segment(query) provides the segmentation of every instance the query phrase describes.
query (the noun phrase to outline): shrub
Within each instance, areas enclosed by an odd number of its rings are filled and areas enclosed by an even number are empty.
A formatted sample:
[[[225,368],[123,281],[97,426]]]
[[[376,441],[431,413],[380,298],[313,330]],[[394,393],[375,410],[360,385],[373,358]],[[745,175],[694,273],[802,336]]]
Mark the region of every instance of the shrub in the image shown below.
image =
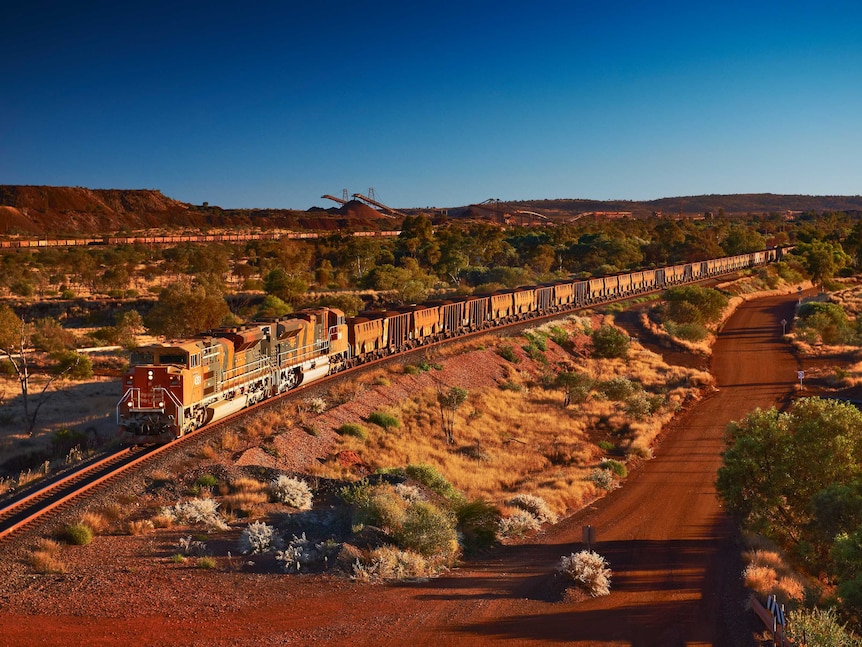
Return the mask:
[[[194,555],[201,556],[206,554],[207,550],[206,544],[203,541],[196,539],[191,535],[179,538],[178,547],[183,555]]]
[[[800,608],[789,613],[787,619],[787,636],[797,644],[812,647],[860,647],[862,642],[848,630],[846,624],[841,624],[834,609]]]
[[[701,341],[708,336],[708,331],[704,325],[700,323],[685,323],[675,324],[672,322],[667,322],[664,327],[670,335],[679,339],[692,342],[696,342]]]
[[[553,342],[562,347],[565,347],[570,341],[570,337],[568,332],[564,329],[558,326],[552,326],[550,329],[550,337]]]
[[[603,451],[608,452],[612,452],[616,450],[616,446],[612,441],[603,440],[598,442],[598,447]]]
[[[680,323],[710,323],[718,320],[729,301],[725,295],[715,289],[696,286],[681,286],[670,288],[661,295],[667,306],[667,316],[670,320]]]
[[[627,399],[624,410],[626,414],[637,420],[640,420],[653,413],[651,400],[642,392],[640,392]]]
[[[361,499],[356,500],[353,521],[353,527],[358,528],[366,525],[370,525],[382,528],[389,533],[401,525],[409,503],[390,488],[379,487],[374,489]]]
[[[210,474],[204,474],[196,479],[196,484],[201,487],[215,487],[218,483],[218,479],[214,475]]]
[[[426,500],[421,490],[414,486],[404,483],[398,483],[393,488],[394,492],[401,498],[407,502]]]
[[[296,509],[303,510],[308,510],[312,508],[312,493],[310,488],[305,481],[283,475],[281,475],[272,481],[270,488],[272,494],[276,500]]]
[[[503,345],[498,348],[498,354],[504,359],[512,363],[519,363],[520,359],[515,352],[513,347],[510,345]]]
[[[450,500],[454,500],[458,499],[460,495],[454,487],[437,469],[430,465],[426,464],[410,464],[405,469],[406,476],[424,485],[441,496]]]
[[[68,543],[74,545],[87,545],[91,543],[93,539],[93,530],[88,526],[81,523],[68,524],[63,530],[62,535],[63,539]]]
[[[498,529],[501,516],[499,509],[495,506],[481,499],[478,499],[462,503],[456,507],[455,511],[459,530],[461,533],[466,552],[471,552],[491,547],[496,542]]]
[[[629,351],[630,341],[628,335],[613,326],[607,325],[603,325],[592,334],[592,348],[595,355],[602,358],[623,358],[627,357]]]
[[[359,581],[369,582],[380,580],[399,580],[427,576],[435,571],[423,556],[412,551],[408,551],[386,546],[373,550],[365,562],[358,561],[354,564],[352,578]]]
[[[627,475],[627,469],[625,464],[620,461],[610,459],[603,461],[600,465],[601,469],[609,470],[621,478],[625,478]]]
[[[597,390],[604,394],[609,400],[616,401],[622,401],[634,394],[638,389],[639,385],[634,384],[630,379],[623,376],[618,376],[605,381],[600,382],[597,386]]]
[[[454,555],[457,551],[457,534],[455,528],[455,520],[451,514],[441,510],[429,502],[423,501],[417,501],[408,505],[400,525],[393,534],[399,546],[416,552],[424,556],[439,555]]]
[[[198,558],[196,563],[198,568],[205,569],[212,569],[216,568],[217,564],[215,558],[208,556]]]
[[[281,538],[277,533],[274,527],[260,521],[256,521],[251,523],[244,529],[239,538],[238,543],[239,551],[243,554],[251,554],[266,553],[272,550],[278,550],[282,548],[283,544]]]
[[[518,494],[507,502],[508,505],[522,509],[532,514],[541,523],[556,523],[557,519],[557,515],[550,508],[545,500],[538,496],[527,494]]]
[[[561,573],[593,597],[608,595],[610,591],[610,583],[612,572],[605,558],[593,551],[583,551],[562,557],[558,569]]]
[[[610,491],[617,488],[619,485],[612,470],[607,469],[597,468],[592,471],[588,477],[588,480],[594,483],[599,488],[603,490]]]
[[[305,409],[315,414],[319,414],[325,411],[327,406],[326,401],[321,397],[314,397],[305,399],[303,404]]]
[[[212,499],[206,498],[195,498],[182,503],[178,503],[174,506],[161,510],[160,515],[168,516],[176,522],[194,524],[200,523],[221,530],[226,530],[230,527],[220,516],[218,512],[219,503]]]
[[[531,513],[525,510],[520,509],[506,517],[501,518],[498,524],[498,534],[504,538],[521,537],[530,532],[539,530],[541,527],[541,522]]]
[[[369,415],[368,420],[371,423],[382,427],[387,431],[391,428],[395,429],[400,428],[400,420],[391,414],[381,411],[376,411]]]
[[[295,573],[328,564],[329,559],[338,553],[340,545],[335,542],[329,541],[315,543],[307,539],[305,533],[298,537],[294,535],[284,550],[276,553],[275,559],[281,563],[283,570],[288,573]]]
[[[361,440],[365,440],[367,437],[367,430],[361,425],[357,423],[345,423],[336,430],[338,434],[355,437]]]

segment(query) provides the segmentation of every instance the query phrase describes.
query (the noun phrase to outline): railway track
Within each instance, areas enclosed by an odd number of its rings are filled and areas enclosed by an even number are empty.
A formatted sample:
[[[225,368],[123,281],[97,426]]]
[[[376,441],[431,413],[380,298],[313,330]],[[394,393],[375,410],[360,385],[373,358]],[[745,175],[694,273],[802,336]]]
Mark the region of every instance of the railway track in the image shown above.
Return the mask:
[[[27,489],[6,501],[0,511],[0,541],[36,521],[61,510],[83,494],[101,486],[127,469],[142,462],[151,456],[159,448],[152,448],[146,450],[132,451],[124,449],[90,461],[69,472],[50,479],[34,489]]]

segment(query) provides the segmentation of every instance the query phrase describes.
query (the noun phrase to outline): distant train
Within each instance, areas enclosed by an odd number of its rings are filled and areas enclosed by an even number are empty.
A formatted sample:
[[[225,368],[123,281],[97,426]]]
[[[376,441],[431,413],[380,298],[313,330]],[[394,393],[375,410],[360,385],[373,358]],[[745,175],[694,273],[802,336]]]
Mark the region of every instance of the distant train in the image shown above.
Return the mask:
[[[335,308],[306,309],[285,317],[255,322],[233,328],[214,329],[190,339],[139,348],[131,354],[131,367],[123,377],[123,394],[117,406],[117,421],[123,441],[133,444],[165,443],[255,403],[358,364],[402,352],[434,342],[519,321],[550,315],[700,280],[781,260],[786,248],[775,248],[758,252],[583,280],[568,280],[500,291],[489,295],[464,296],[381,311],[366,311],[351,319]]]
[[[136,244],[151,245],[170,245],[187,242],[239,242],[256,240],[303,239],[315,239],[329,236],[328,232],[263,232],[259,233],[231,234],[198,234],[155,236],[151,235],[129,236],[117,236],[98,238],[82,238],[78,239],[62,238],[19,239],[15,238],[0,240],[0,249],[36,248],[82,246],[111,246]],[[401,233],[395,229],[385,231],[357,231],[350,234],[355,237],[396,237]]]

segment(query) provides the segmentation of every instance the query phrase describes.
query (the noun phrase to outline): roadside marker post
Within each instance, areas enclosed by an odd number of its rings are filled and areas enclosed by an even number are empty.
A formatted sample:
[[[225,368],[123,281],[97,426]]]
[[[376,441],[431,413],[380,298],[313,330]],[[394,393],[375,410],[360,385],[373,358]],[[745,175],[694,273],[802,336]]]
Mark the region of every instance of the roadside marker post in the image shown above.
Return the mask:
[[[583,542],[587,544],[588,551],[592,551],[592,545],[596,542],[596,537],[595,528],[591,525],[587,525],[582,527]]]

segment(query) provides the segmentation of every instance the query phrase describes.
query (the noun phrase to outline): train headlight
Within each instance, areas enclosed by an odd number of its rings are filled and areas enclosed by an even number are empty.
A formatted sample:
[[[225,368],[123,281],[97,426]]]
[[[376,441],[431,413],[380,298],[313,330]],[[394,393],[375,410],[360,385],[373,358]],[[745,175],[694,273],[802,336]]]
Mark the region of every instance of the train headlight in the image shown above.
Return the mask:
[[[148,380],[152,380],[154,375],[152,370],[149,370],[147,374]]]
[[[164,403],[162,402],[160,402],[156,405],[160,408],[163,408],[164,407]]]

